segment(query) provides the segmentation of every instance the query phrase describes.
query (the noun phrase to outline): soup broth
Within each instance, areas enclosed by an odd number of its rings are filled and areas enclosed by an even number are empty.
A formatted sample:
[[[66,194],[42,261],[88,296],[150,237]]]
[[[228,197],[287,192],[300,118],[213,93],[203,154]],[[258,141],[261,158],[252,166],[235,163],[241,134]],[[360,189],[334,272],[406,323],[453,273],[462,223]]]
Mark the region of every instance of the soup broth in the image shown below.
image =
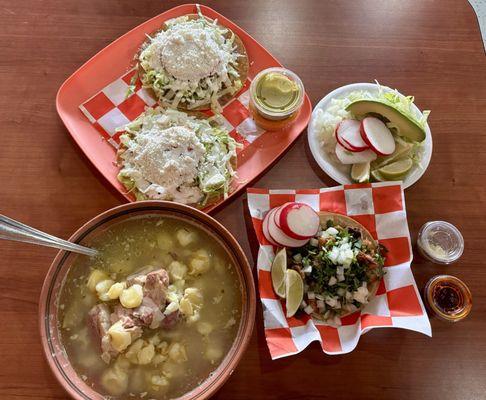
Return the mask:
[[[120,399],[166,399],[178,397],[200,385],[218,366],[230,348],[236,336],[241,316],[241,289],[237,271],[220,243],[201,229],[178,219],[152,216],[126,220],[114,225],[94,239],[91,244],[101,252],[95,260],[78,256],[67,276],[59,298],[59,325],[63,344],[72,366],[83,380],[107,398]]]

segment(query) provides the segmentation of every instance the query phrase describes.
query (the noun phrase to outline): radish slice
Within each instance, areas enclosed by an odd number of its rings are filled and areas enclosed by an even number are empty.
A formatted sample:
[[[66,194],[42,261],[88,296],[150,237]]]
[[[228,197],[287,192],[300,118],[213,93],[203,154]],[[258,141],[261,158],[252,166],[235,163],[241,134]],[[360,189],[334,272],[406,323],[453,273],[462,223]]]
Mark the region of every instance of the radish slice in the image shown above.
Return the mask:
[[[337,142],[335,150],[336,155],[339,160],[342,164],[349,164],[364,163],[373,161],[377,158],[377,154],[373,151],[369,149],[359,152],[350,152],[338,143]]]
[[[279,246],[278,245],[271,236],[269,232],[268,226],[269,218],[271,211],[269,211],[266,215],[263,221],[262,226],[262,230],[265,237],[269,243],[275,246]]]
[[[276,224],[274,218],[275,212],[279,209],[275,208],[268,213],[268,228],[269,234],[274,241],[279,245],[283,247],[301,247],[308,243],[309,239],[302,240],[298,240],[290,237],[283,232]]]
[[[360,132],[361,136],[371,149],[379,155],[391,155],[395,150],[395,141],[391,132],[380,119],[373,117],[366,117],[361,121]]]
[[[275,216],[279,218],[276,220],[277,224],[285,234],[292,238],[300,240],[309,239],[315,235],[319,229],[320,221],[318,214],[309,206],[306,204],[293,202],[295,203],[290,203],[282,207],[280,213],[276,212]]]
[[[350,145],[350,144],[343,140],[343,138],[338,134],[339,128],[344,120],[337,125],[334,133],[335,135],[336,141],[347,150],[353,152],[357,151]]]
[[[301,236],[294,233],[286,226],[286,230],[282,227],[286,225],[284,220],[282,225],[279,221],[281,221],[280,216],[281,215],[284,208],[284,206],[280,206],[274,214],[274,218],[273,218],[276,225],[284,234],[293,239],[300,240],[308,240],[311,238],[306,236]],[[291,203],[286,203],[289,204]]]
[[[370,148],[361,136],[360,131],[360,122],[356,120],[350,119],[345,119],[339,123],[337,127],[335,132],[337,141],[345,148],[353,152],[360,152]]]
[[[274,218],[276,225],[280,228],[282,228],[280,222],[280,215],[283,208],[290,204],[292,204],[292,202],[288,202],[286,203],[285,203],[279,207],[278,208],[274,216]]]

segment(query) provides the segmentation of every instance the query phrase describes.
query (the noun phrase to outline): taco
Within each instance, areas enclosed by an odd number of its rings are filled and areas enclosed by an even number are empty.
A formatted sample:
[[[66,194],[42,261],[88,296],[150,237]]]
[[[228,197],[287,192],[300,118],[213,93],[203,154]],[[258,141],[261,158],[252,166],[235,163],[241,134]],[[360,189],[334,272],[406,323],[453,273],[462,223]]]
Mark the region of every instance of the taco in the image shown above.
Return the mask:
[[[143,85],[161,105],[187,111],[212,109],[218,112],[226,105],[242,87],[246,80],[249,66],[248,57],[242,40],[231,30],[204,16],[198,9],[198,14],[190,14],[166,21],[161,28],[148,38],[137,55],[138,73]]]
[[[297,269],[304,281],[304,300],[300,308],[315,319],[337,325],[341,324],[339,319],[364,308],[375,295],[384,272],[383,270],[385,249],[379,244],[365,227],[350,217],[330,212],[319,212],[320,228],[317,234],[303,247],[289,250],[290,268]]]

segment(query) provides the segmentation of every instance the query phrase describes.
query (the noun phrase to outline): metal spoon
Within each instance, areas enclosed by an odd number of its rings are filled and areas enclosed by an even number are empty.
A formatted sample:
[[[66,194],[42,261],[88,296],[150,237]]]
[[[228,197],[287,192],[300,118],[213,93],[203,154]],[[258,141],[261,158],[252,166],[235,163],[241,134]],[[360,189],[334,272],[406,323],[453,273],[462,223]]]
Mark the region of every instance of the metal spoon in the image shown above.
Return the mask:
[[[92,257],[97,255],[98,251],[90,248],[75,244],[48,234],[26,225],[0,214],[0,239],[3,239],[22,242],[29,243],[51,247],[69,251],[86,255]]]

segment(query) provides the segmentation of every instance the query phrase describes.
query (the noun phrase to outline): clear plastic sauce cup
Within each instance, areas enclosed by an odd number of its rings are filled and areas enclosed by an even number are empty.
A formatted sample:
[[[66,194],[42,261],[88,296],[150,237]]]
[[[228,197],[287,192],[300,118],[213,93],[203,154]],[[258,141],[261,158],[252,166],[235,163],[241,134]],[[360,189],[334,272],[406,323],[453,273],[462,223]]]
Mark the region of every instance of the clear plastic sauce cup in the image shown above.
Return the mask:
[[[250,110],[255,123],[260,127],[266,130],[271,131],[279,130],[284,128],[294,121],[297,117],[304,101],[304,87],[302,82],[298,76],[293,72],[287,69],[278,67],[272,67],[264,70],[257,74],[253,80],[250,87]]]
[[[448,275],[438,275],[429,280],[424,289],[425,301],[427,308],[436,316],[443,321],[452,322],[457,322],[465,318],[471,312],[472,306],[472,296],[470,290],[464,282],[454,276]]]
[[[428,222],[422,226],[418,234],[417,245],[420,252],[425,258],[435,263],[444,264],[449,264],[458,260],[461,256],[464,250],[464,240],[462,235],[458,229],[453,225],[444,221],[431,221],[433,222]]]

